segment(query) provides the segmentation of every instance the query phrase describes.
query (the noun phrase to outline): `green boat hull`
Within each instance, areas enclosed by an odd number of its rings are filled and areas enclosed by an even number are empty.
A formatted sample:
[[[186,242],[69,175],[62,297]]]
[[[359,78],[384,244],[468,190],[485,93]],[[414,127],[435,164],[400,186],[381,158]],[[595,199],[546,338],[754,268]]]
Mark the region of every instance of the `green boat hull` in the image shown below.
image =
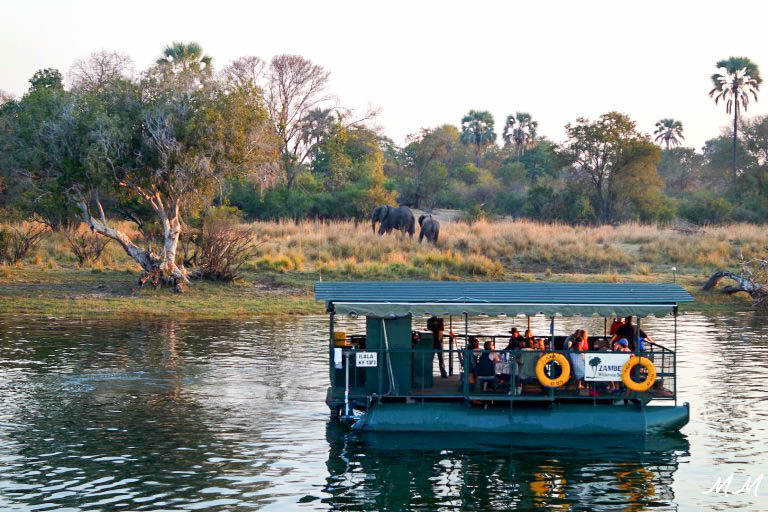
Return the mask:
[[[492,407],[485,409],[481,407],[470,407],[461,403],[380,403],[368,409],[352,428],[361,431],[397,432],[465,432],[518,433],[545,434],[603,434],[607,432],[627,434],[651,434],[677,431],[687,424],[690,416],[688,403],[678,406],[601,405],[557,404],[550,407],[525,408],[521,407]]]

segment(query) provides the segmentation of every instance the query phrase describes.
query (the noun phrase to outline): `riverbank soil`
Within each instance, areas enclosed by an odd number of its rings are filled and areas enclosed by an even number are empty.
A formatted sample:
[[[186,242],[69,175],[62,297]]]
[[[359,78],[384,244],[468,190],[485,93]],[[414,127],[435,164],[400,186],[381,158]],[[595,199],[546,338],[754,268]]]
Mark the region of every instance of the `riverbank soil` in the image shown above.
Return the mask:
[[[169,289],[156,289],[138,286],[139,271],[86,268],[65,268],[49,269],[31,265],[0,268],[0,314],[42,316],[94,317],[104,316],[121,317],[136,315],[159,316],[193,316],[197,318],[233,318],[252,315],[290,315],[323,313],[323,304],[314,300],[314,283],[321,279],[318,272],[292,272],[246,271],[243,279],[233,284],[198,281],[189,286],[186,293],[178,294]],[[693,294],[698,302],[681,305],[681,311],[701,311],[712,313],[746,310],[750,305],[749,298],[743,294],[728,296],[715,292],[701,292],[701,287],[706,280],[705,274],[676,275],[676,281]],[[613,282],[633,281],[656,282],[672,282],[672,276],[647,274],[581,274],[523,273],[517,272],[513,275],[497,276],[498,280],[530,281]],[[344,279],[337,275],[333,279]]]

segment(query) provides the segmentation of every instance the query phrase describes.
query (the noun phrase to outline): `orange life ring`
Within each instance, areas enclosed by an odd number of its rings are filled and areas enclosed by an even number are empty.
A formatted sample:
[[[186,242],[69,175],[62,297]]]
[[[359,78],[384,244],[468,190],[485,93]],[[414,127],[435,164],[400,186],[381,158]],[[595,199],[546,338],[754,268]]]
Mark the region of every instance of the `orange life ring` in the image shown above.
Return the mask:
[[[556,388],[561,387],[567,383],[570,377],[570,364],[568,360],[563,354],[557,353],[548,353],[541,356],[538,360],[536,366],[536,374],[538,379],[542,386],[550,388]],[[546,365],[553,361],[560,365],[562,370],[560,376],[555,379],[553,379],[547,376],[545,370]]]
[[[627,361],[623,367],[622,372],[622,383],[629,389],[636,392],[645,392],[656,382],[656,368],[652,361],[647,358],[638,356],[634,356]],[[647,372],[647,376],[643,381],[638,383],[631,378],[631,373],[632,369],[639,365],[645,368]]]

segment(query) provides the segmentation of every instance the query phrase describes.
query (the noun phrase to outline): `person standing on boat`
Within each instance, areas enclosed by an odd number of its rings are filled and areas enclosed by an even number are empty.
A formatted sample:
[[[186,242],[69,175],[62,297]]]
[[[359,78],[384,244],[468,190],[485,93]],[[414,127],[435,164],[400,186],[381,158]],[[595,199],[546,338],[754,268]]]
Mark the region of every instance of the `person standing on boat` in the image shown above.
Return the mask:
[[[586,330],[579,330],[573,335],[574,337],[567,349],[572,352],[569,354],[573,371],[574,380],[577,382],[577,387],[579,390],[584,389],[585,367],[585,352],[589,351],[588,338],[588,334]]]
[[[443,340],[444,322],[442,318],[433,315],[427,321],[427,329],[433,333],[433,347],[436,351],[439,364],[440,372],[443,379],[448,377],[445,367],[443,355]]]
[[[654,340],[647,335],[643,330],[636,327],[632,322],[632,316],[630,315],[625,318],[624,322],[617,330],[614,336],[614,340],[625,339],[628,343],[629,351],[634,352],[637,346],[638,337],[645,342],[654,342]],[[642,351],[645,347],[643,345],[641,349]]]

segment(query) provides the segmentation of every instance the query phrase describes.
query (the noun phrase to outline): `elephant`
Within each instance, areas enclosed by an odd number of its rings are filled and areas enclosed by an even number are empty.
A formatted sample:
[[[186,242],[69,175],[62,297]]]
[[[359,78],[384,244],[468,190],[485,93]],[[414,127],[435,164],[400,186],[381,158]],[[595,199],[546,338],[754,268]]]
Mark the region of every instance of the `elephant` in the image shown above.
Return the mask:
[[[381,205],[374,209],[371,219],[372,219],[372,228],[374,235],[376,232],[376,223],[382,221],[392,207],[388,205]]]
[[[418,221],[420,228],[419,242],[421,243],[423,238],[426,237],[428,242],[436,244],[439,236],[439,222],[432,217],[432,215],[427,214],[419,215]]]
[[[372,218],[372,223],[374,231],[376,220],[380,221],[378,234],[382,235],[390,232],[394,229],[399,230],[404,234],[408,233],[412,239],[415,232],[415,217],[410,209],[405,206],[396,207],[385,206],[381,206],[375,209]]]

